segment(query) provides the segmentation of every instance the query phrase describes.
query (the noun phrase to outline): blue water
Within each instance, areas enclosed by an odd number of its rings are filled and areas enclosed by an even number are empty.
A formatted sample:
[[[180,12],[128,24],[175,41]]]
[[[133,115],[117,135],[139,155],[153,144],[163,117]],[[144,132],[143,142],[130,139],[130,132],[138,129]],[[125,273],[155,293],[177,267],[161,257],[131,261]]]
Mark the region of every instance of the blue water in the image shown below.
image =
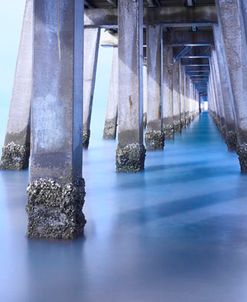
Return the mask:
[[[25,190],[28,179],[28,172],[0,172],[0,190],[1,194],[0,211],[0,301],[9,302],[80,302],[90,302],[94,301],[117,302],[247,302],[247,208],[246,187],[247,177],[240,174],[236,154],[228,152],[216,128],[206,113],[204,114],[172,142],[168,142],[164,151],[148,153],[145,172],[137,174],[116,174],[114,165],[115,143],[99,141],[84,153],[84,174],[87,190],[85,213],[88,221],[85,231],[85,237],[75,241],[63,242],[54,242],[27,240],[25,234],[27,221],[25,212],[26,196]]]

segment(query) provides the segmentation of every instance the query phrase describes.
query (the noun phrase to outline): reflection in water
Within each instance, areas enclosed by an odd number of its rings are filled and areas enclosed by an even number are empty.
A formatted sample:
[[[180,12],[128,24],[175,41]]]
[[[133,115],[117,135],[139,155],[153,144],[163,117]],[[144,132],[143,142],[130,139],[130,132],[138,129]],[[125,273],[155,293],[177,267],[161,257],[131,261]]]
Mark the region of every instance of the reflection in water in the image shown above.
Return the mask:
[[[247,229],[246,176],[240,175],[236,155],[228,152],[211,120],[204,114],[172,142],[168,142],[164,152],[152,152],[147,154],[145,172],[138,174],[116,174],[114,165],[115,143],[99,141],[84,153],[84,174],[87,190],[85,210],[88,222],[86,226],[85,237],[71,242],[28,241],[25,236],[26,226],[25,204],[26,200],[25,190],[28,177],[27,172],[0,172],[1,201],[0,206],[0,238],[1,242],[0,265],[0,300],[14,302],[64,301],[82,302],[100,301],[115,302],[162,301],[175,302],[179,301],[199,302],[204,301],[247,302]]]

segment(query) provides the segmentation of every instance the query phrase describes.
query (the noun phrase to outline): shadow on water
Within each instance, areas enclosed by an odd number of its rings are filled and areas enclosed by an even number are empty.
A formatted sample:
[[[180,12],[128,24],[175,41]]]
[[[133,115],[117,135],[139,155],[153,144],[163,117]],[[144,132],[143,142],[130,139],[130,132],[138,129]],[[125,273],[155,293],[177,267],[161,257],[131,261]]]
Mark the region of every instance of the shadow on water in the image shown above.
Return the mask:
[[[147,154],[145,172],[136,174],[115,174],[115,142],[99,142],[84,153],[84,177],[86,181],[86,201],[84,210],[88,221],[85,230],[85,238],[67,242],[56,242],[29,240],[25,237],[26,227],[26,188],[28,180],[27,172],[0,172],[1,201],[0,206],[0,239],[1,243],[0,264],[0,300],[8,302],[69,302],[94,302],[99,301],[116,302],[161,302],[165,301],[172,302],[184,301],[195,302],[223,301],[228,302],[247,302],[247,296],[247,229],[246,176],[240,175],[236,155],[227,152],[216,128],[205,113],[181,134],[175,136],[175,141],[167,143],[164,152],[152,152]]]

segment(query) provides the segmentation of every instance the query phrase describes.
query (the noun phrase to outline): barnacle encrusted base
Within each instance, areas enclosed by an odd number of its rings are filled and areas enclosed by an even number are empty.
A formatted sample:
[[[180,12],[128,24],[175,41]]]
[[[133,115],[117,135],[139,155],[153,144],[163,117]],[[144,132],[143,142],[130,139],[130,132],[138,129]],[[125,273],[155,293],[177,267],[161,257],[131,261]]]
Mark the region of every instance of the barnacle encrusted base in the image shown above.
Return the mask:
[[[237,152],[239,160],[241,171],[243,173],[247,173],[247,144],[242,144],[237,146]]]
[[[226,138],[225,138],[227,146],[229,151],[234,151],[236,150],[237,140],[237,136],[235,131],[231,131],[231,130],[226,132]]]
[[[104,131],[103,138],[107,140],[114,140],[116,137],[116,120],[114,119],[110,119],[105,121]]]
[[[19,170],[27,168],[28,166],[30,151],[30,147],[28,146],[20,145],[13,142],[9,143],[3,147],[2,151],[2,155],[0,165],[0,169],[7,170]]]
[[[118,172],[138,172],[144,170],[144,166],[145,158],[146,151],[144,145],[136,143],[132,143],[134,144],[129,144],[125,146],[120,146],[118,145],[116,153],[116,168]]]
[[[182,128],[181,122],[179,119],[178,121],[174,121],[173,128],[174,128],[174,132],[180,132]]]
[[[89,147],[90,135],[90,130],[83,130],[82,137],[83,147],[87,149]]]
[[[28,215],[28,228],[27,235],[29,238],[58,239],[73,239],[83,234],[84,226],[86,222],[82,209],[84,203],[85,191],[85,184],[83,178],[78,178],[75,182],[62,185],[51,179],[45,179],[41,178],[34,181],[27,187],[28,197],[28,203],[26,208]]]
[[[145,133],[145,139],[146,149],[149,150],[160,150],[164,148],[164,136],[162,131],[150,130]]]
[[[162,127],[164,127],[163,130],[163,136],[165,140],[173,139],[174,137],[174,131],[173,124],[166,124]]]

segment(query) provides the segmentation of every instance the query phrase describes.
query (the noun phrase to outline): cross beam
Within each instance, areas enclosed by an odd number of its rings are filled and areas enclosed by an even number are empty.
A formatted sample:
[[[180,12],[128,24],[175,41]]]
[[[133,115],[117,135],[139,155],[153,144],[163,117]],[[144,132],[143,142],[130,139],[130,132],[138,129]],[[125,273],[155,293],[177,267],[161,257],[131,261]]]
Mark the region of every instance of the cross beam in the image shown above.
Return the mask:
[[[172,47],[187,46],[210,46],[214,45],[214,39],[213,32],[211,31],[200,31],[195,32],[177,31],[174,31],[170,32],[165,32],[164,35],[164,41],[165,45],[172,46]]]
[[[176,7],[160,7],[144,8],[144,25],[152,25],[161,24],[171,27],[188,26],[192,26],[196,25],[201,26],[207,26],[211,24],[217,23],[217,15],[215,6],[207,6],[195,7],[192,9],[180,6]],[[114,9],[85,9],[84,23],[85,27],[94,27],[113,28],[118,26],[118,10],[113,8]]]

